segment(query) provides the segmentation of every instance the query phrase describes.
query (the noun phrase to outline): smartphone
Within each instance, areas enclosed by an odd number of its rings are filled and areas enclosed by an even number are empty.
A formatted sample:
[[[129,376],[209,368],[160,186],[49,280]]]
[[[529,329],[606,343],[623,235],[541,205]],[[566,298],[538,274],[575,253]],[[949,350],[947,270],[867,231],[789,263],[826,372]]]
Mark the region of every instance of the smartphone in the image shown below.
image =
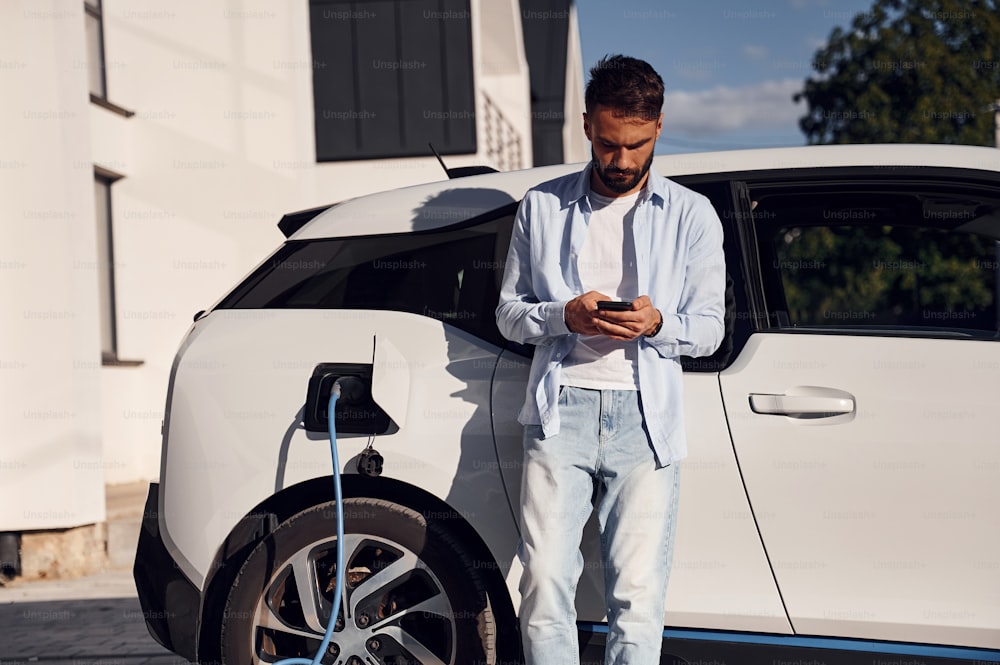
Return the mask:
[[[632,309],[632,301],[598,301],[597,306],[598,310],[617,311],[628,311]]]

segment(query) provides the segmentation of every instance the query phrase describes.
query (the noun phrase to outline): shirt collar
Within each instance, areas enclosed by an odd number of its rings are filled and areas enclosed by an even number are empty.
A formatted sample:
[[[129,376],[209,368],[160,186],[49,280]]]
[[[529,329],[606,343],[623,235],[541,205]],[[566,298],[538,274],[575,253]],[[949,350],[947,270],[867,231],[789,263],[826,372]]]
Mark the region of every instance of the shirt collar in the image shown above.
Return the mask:
[[[651,199],[658,198],[658,202],[662,205],[666,203],[669,197],[665,179],[651,166],[649,170],[647,182],[639,198],[639,204],[644,203]],[[593,166],[591,162],[581,171],[569,193],[567,204],[571,205],[587,197],[590,190],[590,177]]]

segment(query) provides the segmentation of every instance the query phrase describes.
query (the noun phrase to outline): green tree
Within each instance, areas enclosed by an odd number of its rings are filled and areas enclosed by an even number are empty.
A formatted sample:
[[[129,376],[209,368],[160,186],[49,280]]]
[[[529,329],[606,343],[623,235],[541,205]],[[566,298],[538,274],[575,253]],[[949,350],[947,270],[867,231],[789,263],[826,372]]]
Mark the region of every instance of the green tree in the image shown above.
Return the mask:
[[[828,41],[814,56],[813,65],[816,75],[805,80],[804,90],[793,97],[807,100],[808,114],[800,119],[800,126],[811,144],[842,143],[945,143],[994,146],[994,105],[1000,96],[1000,9],[998,0],[877,0],[870,11],[855,16],[849,29],[834,28]]]
[[[994,301],[997,250],[995,241],[980,235],[902,225],[894,226],[872,224],[790,227],[774,239],[790,320],[797,325],[831,325],[831,313],[853,312],[865,316],[849,322],[874,325],[898,325],[921,326],[971,324],[974,318],[984,321],[968,327],[988,327],[996,321]],[[953,317],[943,313],[960,313]]]

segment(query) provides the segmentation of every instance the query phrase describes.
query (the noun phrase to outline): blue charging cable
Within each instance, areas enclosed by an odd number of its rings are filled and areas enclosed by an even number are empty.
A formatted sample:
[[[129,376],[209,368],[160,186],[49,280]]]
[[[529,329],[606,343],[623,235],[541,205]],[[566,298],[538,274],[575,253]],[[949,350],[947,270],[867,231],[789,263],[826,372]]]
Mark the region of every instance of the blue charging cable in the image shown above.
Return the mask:
[[[340,608],[345,575],[343,559],[344,555],[343,506],[339,459],[337,449],[335,422],[334,416],[336,403],[341,393],[341,385],[339,380],[334,383],[328,406],[328,425],[332,460],[336,507],[337,535],[336,572],[335,597],[329,622],[324,637],[316,654],[312,660],[299,657],[283,659],[278,661],[273,665],[320,665],[332,638]]]

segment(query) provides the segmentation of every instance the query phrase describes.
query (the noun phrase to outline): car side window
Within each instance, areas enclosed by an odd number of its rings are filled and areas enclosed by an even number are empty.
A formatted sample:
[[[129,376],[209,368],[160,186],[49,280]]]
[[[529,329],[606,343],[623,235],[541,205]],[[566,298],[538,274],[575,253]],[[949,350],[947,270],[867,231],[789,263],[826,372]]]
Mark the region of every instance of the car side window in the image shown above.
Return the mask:
[[[753,212],[763,255],[770,263],[762,267],[768,293],[768,304],[781,328],[846,329],[922,336],[993,337],[998,333],[998,286],[1000,259],[1000,196],[986,192],[924,191],[838,191],[766,194],[760,197]]]
[[[503,209],[497,217],[478,223],[467,223],[429,232],[288,242],[219,304],[219,309],[358,309],[403,311],[437,319],[499,346],[503,344],[494,316],[499,294],[497,271],[502,272],[502,258],[505,254],[513,222],[513,210]]]

